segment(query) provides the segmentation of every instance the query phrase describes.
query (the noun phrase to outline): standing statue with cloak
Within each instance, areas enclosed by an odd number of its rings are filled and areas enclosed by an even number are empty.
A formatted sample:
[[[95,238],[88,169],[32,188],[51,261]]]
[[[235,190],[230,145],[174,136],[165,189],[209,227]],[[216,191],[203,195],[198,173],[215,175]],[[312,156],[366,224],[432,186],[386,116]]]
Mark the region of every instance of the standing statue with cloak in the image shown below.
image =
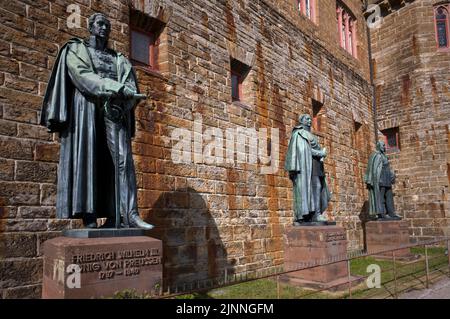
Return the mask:
[[[323,160],[327,155],[326,148],[322,149],[319,144],[318,137],[311,132],[312,120],[310,115],[306,114],[300,116],[299,121],[299,125],[294,128],[289,144],[285,162],[285,170],[289,172],[289,176],[293,183],[294,215],[294,225],[298,226],[304,223],[327,223],[327,219],[322,215],[328,206],[331,196],[327,184],[324,169]]]
[[[390,168],[389,162],[387,156],[385,155],[386,149],[385,143],[382,141],[378,141],[376,145],[376,151],[372,153],[369,159],[368,165],[364,179],[369,192],[369,216],[371,220],[375,220],[379,219],[386,220],[400,220],[401,218],[395,212],[392,187],[395,182],[395,175]]]
[[[123,226],[150,229],[154,226],[143,221],[138,214],[136,179],[131,147],[131,140],[135,132],[134,108],[137,103],[136,96],[138,92],[137,79],[130,63],[123,55],[107,48],[111,27],[109,20],[103,14],[97,13],[89,18],[90,37],[85,40],[74,38],[67,42],[60,50],[54,66],[44,99],[41,117],[41,124],[47,127],[49,131],[59,133],[61,143],[56,204],[57,218],[82,218],[86,228],[97,228],[97,218],[104,217],[108,218],[105,226],[119,225],[113,213],[119,205],[117,215],[127,223]],[[116,196],[115,187],[120,190],[120,195]]]

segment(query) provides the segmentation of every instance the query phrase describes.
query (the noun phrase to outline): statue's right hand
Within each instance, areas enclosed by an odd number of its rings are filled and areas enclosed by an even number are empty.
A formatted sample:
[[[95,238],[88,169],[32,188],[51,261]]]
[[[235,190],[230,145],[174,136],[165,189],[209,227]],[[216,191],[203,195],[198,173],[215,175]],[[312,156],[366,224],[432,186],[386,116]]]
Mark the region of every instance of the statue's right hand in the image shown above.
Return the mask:
[[[135,91],[126,86],[124,86],[120,92],[121,96],[123,96],[124,99],[129,100],[127,99],[132,99],[136,93]]]

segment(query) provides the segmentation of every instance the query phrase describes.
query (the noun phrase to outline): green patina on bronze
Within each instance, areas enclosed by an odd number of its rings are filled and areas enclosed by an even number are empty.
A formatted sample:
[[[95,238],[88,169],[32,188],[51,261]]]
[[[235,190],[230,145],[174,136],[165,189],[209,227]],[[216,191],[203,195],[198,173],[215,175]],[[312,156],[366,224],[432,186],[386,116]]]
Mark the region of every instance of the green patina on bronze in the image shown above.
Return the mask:
[[[318,216],[325,211],[331,198],[331,195],[328,188],[325,176],[320,177],[321,186],[316,200],[314,199],[313,178],[313,157],[322,159],[327,155],[326,150],[321,148],[317,136],[310,132],[311,124],[311,117],[303,114],[300,118],[300,124],[293,129],[292,135],[289,144],[285,162],[285,170],[289,172],[290,177],[293,182],[294,216],[294,221],[304,220],[307,215],[315,214],[319,221],[325,221]]]
[[[386,149],[385,143],[382,141],[378,141],[376,145],[376,151],[372,153],[369,159],[367,169],[364,178],[366,184],[369,191],[369,215],[371,219],[375,219],[379,217],[385,219],[401,219],[395,213],[394,203],[393,199],[392,186],[395,182],[395,174],[390,168],[388,158],[385,153]]]
[[[94,14],[89,20],[90,38],[85,40],[74,38],[67,42],[60,50],[54,66],[44,99],[41,116],[41,124],[47,127],[50,132],[58,132],[61,140],[60,161],[58,176],[57,199],[57,218],[83,218],[86,227],[96,228],[96,217],[108,217],[108,221],[115,220],[116,227],[120,226],[119,218],[111,216],[115,210],[115,216],[122,216],[125,226],[137,227],[150,229],[152,226],[142,221],[138,215],[136,179],[131,147],[131,139],[135,132],[134,108],[137,103],[138,89],[137,80],[131,64],[122,54],[106,47],[111,29],[110,23],[103,14]]]

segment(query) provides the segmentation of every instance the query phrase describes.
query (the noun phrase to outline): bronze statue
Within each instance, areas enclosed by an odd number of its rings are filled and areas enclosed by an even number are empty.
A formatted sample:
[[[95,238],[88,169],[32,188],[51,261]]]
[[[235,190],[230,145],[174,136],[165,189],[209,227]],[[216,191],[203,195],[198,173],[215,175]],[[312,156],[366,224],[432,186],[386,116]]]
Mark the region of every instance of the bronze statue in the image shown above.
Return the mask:
[[[327,219],[322,215],[328,206],[331,196],[326,181],[323,160],[327,156],[327,152],[325,148],[321,149],[317,136],[311,133],[312,120],[310,115],[306,114],[300,116],[299,121],[299,125],[294,128],[289,144],[285,162],[285,170],[289,171],[289,176],[293,183],[294,213],[294,225],[297,226],[310,222],[317,223],[326,223]]]
[[[385,154],[386,149],[384,141],[378,141],[376,145],[376,151],[372,153],[369,159],[368,165],[364,179],[369,191],[369,215],[371,220],[375,220],[379,218],[385,220],[399,220],[402,218],[395,214],[392,186],[395,182],[395,174],[390,168],[389,162],[387,157]]]
[[[111,26],[105,15],[97,13],[89,18],[90,37],[85,40],[75,38],[68,41],[60,50],[51,75],[45,96],[41,116],[41,124],[46,126],[50,132],[58,132],[61,140],[60,160],[59,164],[56,208],[58,218],[82,218],[86,228],[97,228],[97,217],[108,217],[106,227],[115,225],[118,229],[122,222],[124,227],[133,227],[150,229],[154,226],[145,222],[139,217],[137,203],[137,187],[131,147],[131,140],[135,132],[134,108],[139,98],[137,80],[131,64],[123,55],[107,47]],[[111,213],[116,211],[115,216]]]

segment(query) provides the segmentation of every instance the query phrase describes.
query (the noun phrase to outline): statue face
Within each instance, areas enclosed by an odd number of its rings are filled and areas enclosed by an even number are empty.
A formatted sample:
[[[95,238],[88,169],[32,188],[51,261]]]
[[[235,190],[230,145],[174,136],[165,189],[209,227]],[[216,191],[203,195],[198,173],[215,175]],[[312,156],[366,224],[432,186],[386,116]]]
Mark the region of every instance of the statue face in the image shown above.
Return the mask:
[[[310,128],[312,125],[312,120],[311,116],[307,115],[301,118],[301,120],[300,124],[304,125],[305,126]]]
[[[110,23],[105,17],[101,16],[97,16],[90,30],[91,35],[102,38],[107,39],[109,38],[109,35],[111,31],[111,28]]]
[[[384,141],[379,141],[377,144],[378,149],[383,153],[385,153],[386,149],[386,147]]]

